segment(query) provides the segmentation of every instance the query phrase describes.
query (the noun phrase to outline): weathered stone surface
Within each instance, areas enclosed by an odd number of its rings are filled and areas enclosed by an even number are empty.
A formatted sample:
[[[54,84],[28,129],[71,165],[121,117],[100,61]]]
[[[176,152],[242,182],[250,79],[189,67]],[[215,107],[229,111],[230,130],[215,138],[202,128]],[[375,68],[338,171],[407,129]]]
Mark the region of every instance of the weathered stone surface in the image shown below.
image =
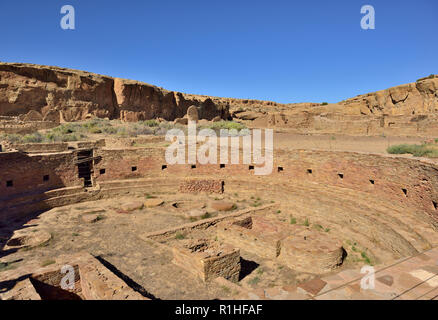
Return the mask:
[[[342,264],[343,260],[343,252],[342,243],[329,237],[325,233],[309,230],[305,227],[296,225],[291,225],[276,223],[264,217],[244,217],[236,219],[233,223],[226,223],[220,228],[218,228],[217,233],[219,239],[234,246],[262,257],[270,259],[276,259],[290,268],[301,272],[322,273],[330,271]]]
[[[235,113],[235,117],[242,120],[254,120],[263,115],[263,114],[258,113],[249,111],[247,111],[243,112]]]
[[[188,218],[200,218],[205,216],[208,212],[206,210],[200,209],[193,209],[189,211],[184,215]]]
[[[99,219],[99,215],[97,214],[85,214],[81,216],[82,221],[86,223],[94,223],[98,221]]]
[[[183,182],[182,182],[179,187],[179,191],[183,193],[195,193],[199,192],[216,193],[223,193],[224,189],[223,188],[224,184],[224,180],[187,180]]]
[[[0,63],[0,116],[16,116],[23,115],[26,120],[31,121],[40,120],[58,122],[83,120],[93,117],[114,119],[118,118],[125,121],[134,121],[152,119],[159,117],[169,120],[184,116],[189,106],[194,105],[202,110],[202,118],[211,119],[217,116],[225,119],[229,116],[228,104],[219,101],[215,104],[209,97],[190,95],[169,91],[147,84],[135,81],[108,77],[87,72],[62,68],[29,64],[11,63]]]
[[[371,93],[358,96],[341,102],[346,108],[357,108],[361,110],[368,110],[373,114],[403,115],[422,114],[433,113],[438,107],[438,103],[435,94],[438,90],[438,76],[430,78],[425,78],[414,83],[411,83]]]
[[[14,282],[18,279],[23,279],[10,288],[5,288],[0,291],[0,300],[123,300],[149,300],[140,294],[132,289],[121,279],[88,253],[83,252],[73,255],[62,255],[55,258],[50,265],[42,266],[40,261],[36,260],[29,261],[26,265],[2,273],[0,281]],[[70,289],[61,287],[62,280],[66,273],[59,272],[66,265],[73,267],[74,273],[74,287]]]
[[[318,278],[317,278],[307,282],[299,284],[297,287],[302,290],[302,293],[308,293],[312,295],[316,295],[317,294],[324,288],[327,283],[324,281]],[[300,292],[300,290],[297,291]]]
[[[388,286],[392,286],[392,285],[394,281],[393,277],[389,275],[385,275],[380,277],[379,278],[378,276],[377,281],[379,281],[384,284]]]
[[[217,230],[218,239],[241,249],[268,259],[276,259],[280,253],[281,245],[281,240],[292,232],[286,228],[274,223],[263,217],[245,217],[236,219],[233,223],[227,223],[222,227]]]
[[[2,300],[41,300],[40,296],[36,291],[29,278],[25,279],[17,282],[11,289],[0,294]]]
[[[304,230],[298,230],[293,235],[286,238],[281,241],[281,252],[279,256],[279,260],[291,268],[303,272],[309,272],[318,274],[328,272],[336,268],[342,264],[344,256],[344,250],[340,241],[333,239],[322,233],[316,231]]]
[[[188,123],[188,119],[186,118],[177,118],[174,120],[174,124],[187,125]]]
[[[161,199],[157,198],[152,198],[144,201],[144,206],[148,208],[153,207],[159,206],[163,204],[165,202]]]
[[[13,248],[17,248],[34,247],[47,243],[52,237],[50,233],[46,231],[42,230],[30,229],[23,229],[15,232],[13,236],[10,238],[6,244],[5,249]]]
[[[188,121],[192,121],[197,122],[199,120],[198,109],[196,106],[192,105],[187,110],[187,117]]]
[[[212,209],[219,211],[229,211],[235,208],[236,207],[234,203],[230,202],[222,201],[215,201],[210,204],[210,205]]]
[[[211,281],[218,277],[222,277],[231,281],[237,282],[241,268],[240,261],[240,250],[232,248],[231,246],[226,245],[222,245],[214,241],[203,239],[197,240],[181,240],[177,245],[177,247],[172,248],[174,258],[172,262],[177,265],[183,268],[199,277],[204,281]]]
[[[25,116],[24,114],[23,120],[26,121],[43,121],[43,116],[38,112],[34,110],[30,110]]]
[[[141,209],[144,207],[144,203],[140,201],[135,201],[133,202],[125,203],[120,206],[121,213],[129,213],[135,210]]]

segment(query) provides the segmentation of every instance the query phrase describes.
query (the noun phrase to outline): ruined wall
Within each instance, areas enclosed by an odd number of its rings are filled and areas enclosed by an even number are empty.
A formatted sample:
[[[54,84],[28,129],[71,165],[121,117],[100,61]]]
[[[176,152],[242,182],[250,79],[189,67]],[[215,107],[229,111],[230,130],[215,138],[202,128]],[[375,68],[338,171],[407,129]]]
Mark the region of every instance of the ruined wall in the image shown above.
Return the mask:
[[[312,151],[300,150],[289,152],[278,150],[274,151],[274,163],[273,174],[266,176],[254,176],[254,166],[243,164],[234,165],[224,164],[193,165],[188,164],[176,165],[167,165],[164,156],[164,149],[152,148],[148,149],[138,148],[137,149],[113,150],[98,149],[95,154],[102,156],[102,160],[95,165],[95,182],[124,179],[149,178],[153,177],[162,178],[169,184],[175,178],[175,190],[179,187],[179,181],[189,176],[195,180],[202,180],[206,177],[215,177],[216,180],[225,180],[225,191],[229,179],[246,179],[251,183],[273,182],[278,183],[287,183],[293,185],[294,181],[304,182],[308,181],[343,187],[369,193],[374,196],[382,196],[413,205],[426,211],[438,218],[437,210],[438,198],[438,168],[432,163],[407,158],[347,152]],[[105,169],[105,173],[99,174],[100,169]],[[137,167],[135,171],[131,171],[133,167]]]
[[[353,115],[338,113],[322,112],[324,113],[276,113],[274,112],[256,119],[251,125],[255,127],[273,127],[288,128],[290,132],[306,134],[312,133],[317,134],[335,134],[361,136],[376,136],[380,135],[397,136],[434,136],[438,134],[438,116],[432,113],[419,115],[398,115],[394,116],[388,115]]]
[[[294,180],[309,181],[339,186],[363,192],[367,192],[374,196],[380,196],[402,202],[426,211],[438,219],[437,205],[438,201],[438,168],[432,163],[407,158],[344,152],[306,151],[302,150],[294,153],[277,152],[278,164],[285,169],[279,173],[292,183]]]
[[[188,178],[195,180],[209,180],[212,176],[216,181],[225,180],[225,191],[237,181],[247,181],[249,190],[255,185],[269,187],[273,184],[285,184],[293,187],[295,182],[304,183],[310,182],[341,187],[368,193],[373,197],[382,197],[403,203],[417,210],[422,210],[438,220],[438,168],[432,163],[409,158],[344,152],[310,151],[302,150],[288,151],[290,152],[275,150],[273,174],[266,176],[254,176],[254,165],[243,164],[235,165],[228,164],[200,165],[193,166],[189,164],[179,165],[167,165],[164,156],[164,149],[157,148],[108,149],[104,148],[94,150],[94,183],[102,185],[103,191],[111,188],[128,189],[135,185],[139,188],[152,188],[158,183],[177,191],[181,182]],[[0,190],[3,200],[24,195],[31,192],[36,194],[45,190],[76,186],[80,188],[84,183],[78,177],[77,167],[74,163],[76,152],[67,152],[55,154],[28,155],[17,152],[0,153]],[[43,181],[44,175],[49,175],[49,181]],[[8,181],[13,181],[13,186],[7,186]],[[78,200],[82,201],[88,197],[79,197]]]
[[[286,183],[293,185],[294,181],[304,182],[308,181],[343,187],[369,193],[373,196],[380,196],[403,202],[426,211],[438,219],[438,168],[432,163],[409,158],[345,152],[311,151],[304,150],[288,151],[275,150],[273,174],[266,176],[254,176],[254,167],[246,164],[233,165],[229,164],[213,164],[193,166],[189,164],[175,165],[167,165],[164,156],[164,149],[151,148],[150,149],[112,150],[100,150],[96,153],[102,156],[102,161],[96,165],[96,182],[120,179],[159,177],[170,183],[175,179],[175,189],[179,186],[178,181],[187,177],[202,179],[209,177],[225,181],[225,192],[229,179],[246,179],[251,183]],[[105,174],[99,175],[99,168],[105,168]],[[133,173],[132,166],[136,166],[137,170]]]
[[[48,121],[24,121],[18,120],[0,119],[0,133],[13,134],[27,134],[32,133],[38,130],[46,129],[50,129],[58,125],[57,123]]]
[[[95,182],[101,182],[124,179],[129,179],[142,178],[155,175],[161,172],[161,163],[165,164],[165,161],[158,159],[161,159],[163,155],[163,150],[154,148],[149,149],[145,148],[117,149],[96,149],[94,155],[102,158],[94,162]]]
[[[75,154],[71,152],[39,155],[30,155],[19,152],[7,152],[5,153],[0,153],[0,200],[3,201],[10,198],[28,193],[36,194],[48,190],[59,188],[82,185],[78,175],[77,168],[74,164]]]
[[[45,153],[54,152],[60,152],[67,151],[68,149],[68,144],[66,143],[28,143],[24,144],[12,144],[10,147],[19,151],[30,153],[38,153],[47,152]]]
[[[179,186],[179,191],[182,193],[197,193],[201,192],[214,193],[223,193],[224,189],[224,181],[222,180],[187,180],[182,182]]]
[[[227,245],[220,245],[207,240],[200,240],[196,241],[188,240],[178,241],[177,246],[172,246],[173,258],[173,263],[185,269],[206,282],[213,280],[219,276],[231,281],[237,282],[239,278],[239,274],[241,269],[240,260],[240,250]]]

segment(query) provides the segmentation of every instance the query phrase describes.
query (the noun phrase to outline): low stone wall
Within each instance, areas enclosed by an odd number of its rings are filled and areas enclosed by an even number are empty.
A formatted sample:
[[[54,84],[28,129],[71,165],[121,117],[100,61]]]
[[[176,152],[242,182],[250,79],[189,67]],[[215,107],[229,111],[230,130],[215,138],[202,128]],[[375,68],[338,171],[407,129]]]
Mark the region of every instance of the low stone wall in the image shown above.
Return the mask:
[[[217,232],[218,239],[224,242],[260,256],[269,259],[275,259],[280,254],[281,244],[281,240],[287,236],[290,232],[285,228],[281,229],[279,223],[275,224],[262,217],[245,217],[232,222],[224,222],[222,227],[218,227]]]
[[[204,281],[210,281],[218,277],[222,277],[228,280],[236,282],[238,281],[241,267],[240,262],[240,252],[239,250],[226,245],[222,245],[214,241],[200,239],[195,241],[191,240],[181,240],[178,245],[172,248],[173,256],[174,257],[172,262],[197,276]]]
[[[438,223],[438,166],[430,160],[347,152],[338,152],[299,150],[290,151],[274,150],[274,169],[271,175],[263,176],[254,176],[254,165],[236,164],[178,165],[166,165],[163,148],[138,148],[116,149],[96,148],[93,153],[94,158],[92,179],[96,186],[100,184],[122,181],[121,188],[129,180],[138,180],[148,178],[156,178],[159,183],[167,184],[174,182],[174,192],[182,181],[179,192],[203,192],[220,193],[224,192],[223,182],[227,179],[228,187],[236,180],[247,181],[248,185],[255,184],[261,185],[282,184],[294,185],[294,181],[325,184],[368,193],[373,197],[384,197],[427,212]],[[0,153],[0,200],[4,201],[31,193],[36,194],[59,188],[83,186],[83,182],[78,176],[78,169],[76,164],[77,150],[48,154],[28,155],[18,152],[8,152]]]
[[[0,283],[10,284],[10,288],[5,290],[0,290],[0,300],[110,300],[149,300],[128,286],[123,280],[119,278],[96,259],[88,253],[81,252],[73,255],[62,255],[54,259],[53,264],[41,268],[41,261],[36,260],[30,261],[19,268],[5,271],[0,274]],[[66,265],[73,266],[74,288],[70,289],[63,289],[61,286],[61,279],[65,277],[67,273],[62,273],[62,267]]]
[[[281,245],[281,251],[278,260],[294,270],[319,274],[330,272],[342,264],[345,252],[342,246],[342,242],[329,237],[325,237],[315,231],[306,230],[282,240]]]
[[[175,236],[179,232],[187,232],[191,231],[195,229],[199,229],[203,230],[215,225],[223,221],[230,220],[244,215],[251,214],[271,208],[275,206],[275,204],[269,204],[255,208],[249,208],[245,209],[232,213],[216,217],[205,219],[198,221],[181,225],[177,227],[166,229],[144,234],[140,236],[143,240],[165,241],[165,240]]]
[[[106,142],[105,139],[98,139],[100,140],[92,141],[85,141],[77,142],[77,148],[82,149],[88,149],[105,147],[106,146]]]
[[[224,191],[224,181],[222,180],[187,180],[180,184],[179,189],[180,193],[197,193],[201,192],[214,193],[223,193]]]
[[[47,153],[60,152],[67,151],[68,149],[68,144],[66,143],[30,143],[26,144],[12,144],[11,146],[12,148],[22,152],[33,153]]]
[[[341,242],[330,237],[325,233],[315,231],[303,226],[291,225],[277,221],[270,221],[267,217],[253,216],[238,218],[231,222],[224,222],[223,225],[217,228],[217,235],[219,240],[236,247],[264,258],[271,259],[275,259],[294,270],[319,274],[331,271],[343,263],[344,251]]]
[[[49,190],[67,187],[78,186],[84,183],[78,178],[78,170],[76,165],[75,167],[76,152],[62,152],[43,154],[27,154],[20,152],[6,152],[0,154],[0,207],[2,201],[28,193],[41,193]]]
[[[6,120],[0,120],[0,132],[8,134],[28,134],[33,133],[39,130],[51,129],[59,125],[56,122],[46,121],[20,121],[12,120],[14,121]]]

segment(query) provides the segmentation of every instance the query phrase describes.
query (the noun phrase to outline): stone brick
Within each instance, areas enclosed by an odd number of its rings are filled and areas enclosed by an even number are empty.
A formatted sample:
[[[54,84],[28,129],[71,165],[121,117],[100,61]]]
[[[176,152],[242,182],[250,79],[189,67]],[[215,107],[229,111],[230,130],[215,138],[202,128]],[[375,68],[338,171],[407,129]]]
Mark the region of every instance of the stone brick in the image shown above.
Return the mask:
[[[205,240],[200,239],[196,241],[190,240],[181,240],[177,246],[172,248],[173,256],[173,263],[181,267],[202,279],[204,281],[210,281],[218,277],[222,277],[228,280],[236,282],[238,279],[240,271],[240,251],[229,246],[220,244],[213,241]]]
[[[304,291],[304,293],[308,293],[312,295],[316,295],[324,288],[327,283],[324,281],[318,278],[311,280],[310,281],[299,284],[298,285],[297,287]]]
[[[179,191],[183,193],[196,193],[200,192],[215,193],[223,193],[224,189],[223,188],[224,184],[223,180],[187,180],[180,184]]]

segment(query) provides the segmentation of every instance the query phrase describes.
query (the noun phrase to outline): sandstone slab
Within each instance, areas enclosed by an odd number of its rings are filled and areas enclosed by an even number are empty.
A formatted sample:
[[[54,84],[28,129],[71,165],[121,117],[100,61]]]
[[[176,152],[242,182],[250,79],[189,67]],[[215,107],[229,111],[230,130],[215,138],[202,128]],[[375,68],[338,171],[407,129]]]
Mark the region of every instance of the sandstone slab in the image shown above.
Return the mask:
[[[20,230],[11,237],[6,244],[5,249],[13,248],[17,248],[34,247],[47,243],[52,237],[50,233],[46,231],[42,230],[35,230],[24,229],[25,231]]]
[[[144,201],[144,206],[147,208],[156,207],[161,205],[165,202],[161,199],[157,198],[152,198],[150,199],[146,199],[148,200]]]
[[[236,208],[236,206],[235,204],[231,202],[221,201],[215,201],[210,204],[211,208],[218,211],[228,211],[232,210]]]
[[[94,223],[100,220],[100,216],[97,214],[85,214],[81,216],[82,221],[86,223]]]
[[[118,213],[129,213],[136,210],[141,209],[144,207],[144,203],[140,201],[135,201],[131,202],[125,203],[120,206],[120,212]]]

